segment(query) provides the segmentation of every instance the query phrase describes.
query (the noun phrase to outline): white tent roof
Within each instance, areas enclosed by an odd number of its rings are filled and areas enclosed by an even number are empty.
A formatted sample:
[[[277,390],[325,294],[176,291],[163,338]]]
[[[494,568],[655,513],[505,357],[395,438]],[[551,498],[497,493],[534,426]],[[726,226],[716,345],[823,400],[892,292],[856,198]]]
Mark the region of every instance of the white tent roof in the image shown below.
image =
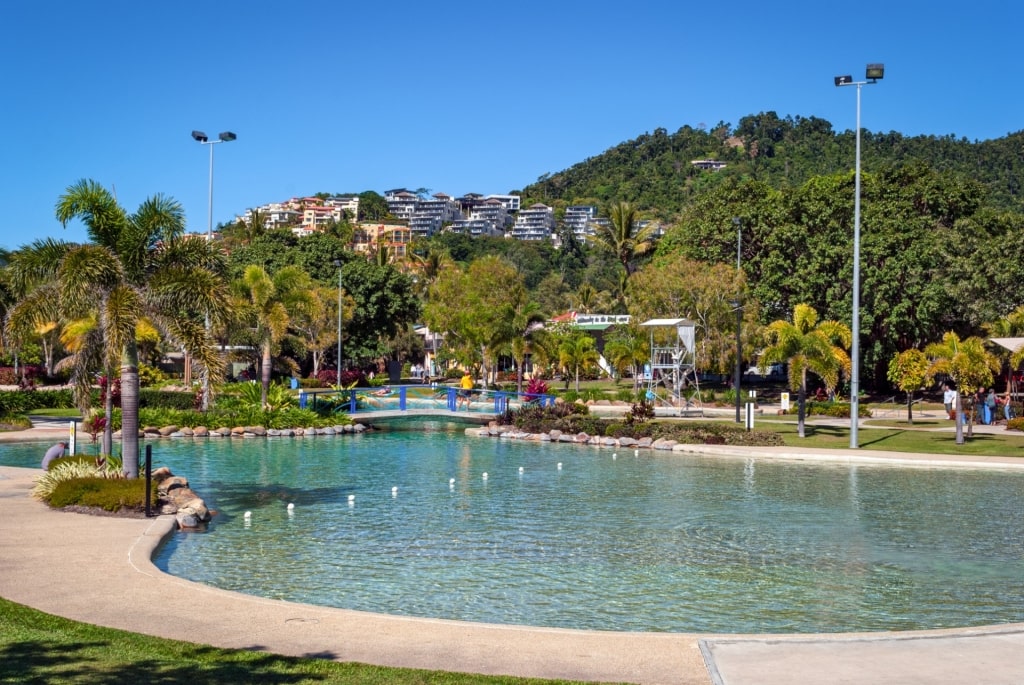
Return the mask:
[[[1016,352],[1024,346],[1024,337],[1012,337],[1008,338],[989,338],[990,341],[999,345],[1013,352]]]

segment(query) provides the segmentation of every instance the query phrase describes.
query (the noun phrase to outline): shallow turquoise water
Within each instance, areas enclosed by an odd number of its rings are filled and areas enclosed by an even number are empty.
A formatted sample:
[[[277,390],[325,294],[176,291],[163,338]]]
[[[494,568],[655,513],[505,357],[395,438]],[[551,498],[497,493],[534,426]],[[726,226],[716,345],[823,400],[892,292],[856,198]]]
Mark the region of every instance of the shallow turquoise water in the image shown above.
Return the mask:
[[[156,442],[154,461],[184,475],[218,513],[207,533],[178,533],[160,551],[156,564],[169,573],[223,588],[269,597],[378,612],[489,622],[632,631],[819,632],[934,628],[1024,621],[1024,473],[774,463],[627,450],[465,438],[461,433],[396,431],[336,437]],[[37,466],[44,446],[0,446],[0,464]]]

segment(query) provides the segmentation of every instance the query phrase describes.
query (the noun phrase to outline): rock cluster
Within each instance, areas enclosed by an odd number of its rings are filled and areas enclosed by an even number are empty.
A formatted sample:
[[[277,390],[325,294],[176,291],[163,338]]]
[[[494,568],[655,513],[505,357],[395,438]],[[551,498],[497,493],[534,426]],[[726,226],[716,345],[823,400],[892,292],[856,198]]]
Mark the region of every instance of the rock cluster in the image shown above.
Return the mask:
[[[336,435],[350,433],[363,433],[371,428],[367,425],[356,423],[319,428],[269,429],[262,426],[238,426],[231,428],[224,427],[211,430],[204,426],[199,426],[192,428],[172,425],[160,427],[154,426],[143,427],[139,433],[139,437],[145,439],[170,438],[212,438],[231,437],[242,438],[265,437],[310,437],[324,435]],[[121,432],[114,432],[113,439],[121,439]]]
[[[190,487],[186,478],[174,475],[167,467],[161,467],[152,472],[152,477],[157,487],[157,493],[162,505],[160,514],[173,514],[180,529],[192,529],[199,528],[210,520],[211,514],[204,501]]]
[[[554,430],[544,433],[529,433],[512,426],[500,425],[492,422],[488,427],[467,429],[466,434],[482,437],[495,437],[509,439],[529,440],[543,442],[558,442],[584,444],[606,447],[664,450],[671,450],[679,443],[675,440],[661,438],[655,439],[648,437],[637,439],[626,437],[617,438],[605,436],[590,435],[584,432],[576,433],[564,433],[558,430]]]

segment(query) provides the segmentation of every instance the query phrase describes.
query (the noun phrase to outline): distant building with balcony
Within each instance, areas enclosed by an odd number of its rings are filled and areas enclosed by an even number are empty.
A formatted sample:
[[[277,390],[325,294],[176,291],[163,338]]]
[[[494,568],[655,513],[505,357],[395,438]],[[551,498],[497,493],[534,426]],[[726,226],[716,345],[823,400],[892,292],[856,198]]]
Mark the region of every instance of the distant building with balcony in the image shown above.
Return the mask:
[[[504,231],[495,227],[494,222],[486,219],[474,218],[456,220],[448,226],[447,230],[451,232],[477,237],[481,236],[500,237],[504,236]]]
[[[511,237],[521,240],[531,241],[550,240],[555,226],[554,213],[552,208],[541,203],[537,203],[519,212],[511,231]]]
[[[412,234],[417,237],[429,237],[440,231],[443,225],[463,218],[459,201],[443,193],[438,193],[429,198],[422,198],[406,189],[398,189],[385,192],[385,200],[392,216],[408,221]]]
[[[409,226],[400,224],[369,222],[363,222],[355,225],[352,242],[352,249],[356,252],[366,254],[372,253],[381,247],[386,247],[394,257],[401,259],[407,256],[408,246],[412,239],[412,234]]]
[[[509,213],[515,213],[520,211],[521,207],[521,197],[517,195],[487,195],[485,199],[495,199],[501,202]]]
[[[582,205],[580,206],[570,206],[566,208],[563,218],[563,225],[574,233],[578,238],[582,238],[593,233],[591,225],[597,217],[597,207],[592,205]]]
[[[704,170],[718,171],[727,166],[725,162],[714,160],[702,159],[704,160],[695,160],[691,161],[691,165],[696,168]]]

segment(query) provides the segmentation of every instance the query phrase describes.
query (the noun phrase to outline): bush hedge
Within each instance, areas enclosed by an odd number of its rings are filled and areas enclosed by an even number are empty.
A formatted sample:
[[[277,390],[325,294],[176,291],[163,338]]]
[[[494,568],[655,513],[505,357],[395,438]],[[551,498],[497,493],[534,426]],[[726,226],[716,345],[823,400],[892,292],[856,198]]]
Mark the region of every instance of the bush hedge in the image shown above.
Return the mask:
[[[0,414],[23,414],[39,409],[71,409],[75,408],[73,394],[70,389],[62,389],[58,390],[8,391],[0,392]]]
[[[746,446],[780,446],[784,444],[782,436],[772,430],[759,430],[747,431],[744,427],[732,423],[716,422],[691,423],[603,419],[590,415],[586,406],[570,404],[558,404],[550,407],[529,406],[507,412],[501,417],[503,422],[530,433],[544,433],[557,430],[567,433],[584,433],[618,438],[625,437],[635,438],[669,439],[688,444],[720,444]]]
[[[106,511],[117,512],[122,510],[141,511],[145,510],[145,479],[107,479],[98,477],[67,480],[57,484],[54,488],[48,502],[51,507],[58,508],[75,505],[100,508]],[[157,505],[156,488],[151,488],[151,505]]]
[[[805,403],[805,411],[807,416],[817,415],[838,418],[850,418],[850,404],[843,402],[835,402],[807,400]],[[861,418],[870,418],[871,414],[871,408],[862,402],[858,404],[858,411]],[[794,402],[786,413],[796,415],[799,409],[798,403]]]
[[[141,388],[139,394],[139,408],[153,408],[187,410],[195,409],[196,394],[190,391],[174,391],[145,388]]]

